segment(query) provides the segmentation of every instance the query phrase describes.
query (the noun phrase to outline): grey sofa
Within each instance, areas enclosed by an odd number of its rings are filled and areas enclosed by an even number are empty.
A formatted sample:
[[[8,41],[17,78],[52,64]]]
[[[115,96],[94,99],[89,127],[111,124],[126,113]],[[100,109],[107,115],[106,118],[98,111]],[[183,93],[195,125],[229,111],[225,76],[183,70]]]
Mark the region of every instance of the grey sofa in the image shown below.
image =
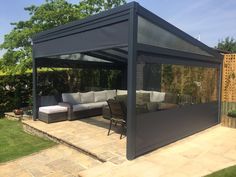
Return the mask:
[[[121,98],[126,95],[127,97],[127,90],[105,90],[103,91],[94,91],[82,93],[81,92],[71,93],[62,93],[62,102],[57,102],[56,100],[52,101],[52,97],[47,97],[49,98],[43,101],[48,105],[42,105],[39,108],[39,119],[45,122],[49,123],[61,121],[66,120],[73,120],[85,118],[94,116],[103,115],[104,118],[110,118],[109,111],[106,100],[111,99],[115,99],[116,97]],[[138,108],[141,112],[146,111],[141,104],[145,102],[149,103],[147,108],[150,109],[157,110],[157,102],[163,102],[165,98],[165,93],[161,92],[138,90],[136,98],[139,103]]]
[[[79,92],[75,93],[64,93],[62,94],[62,98],[63,102],[60,102],[59,105],[68,108],[68,120],[72,120],[90,117],[94,116],[103,115],[104,118],[109,118],[109,111],[106,100],[110,99],[114,99],[118,96],[127,95],[127,90],[106,90],[102,91],[94,91],[83,93]],[[165,93],[161,92],[149,91],[148,91],[141,90],[137,91],[138,95],[147,94],[149,95],[148,100],[148,102],[160,102],[164,101]]]
[[[116,95],[116,90],[106,90],[102,91],[98,91],[94,92],[94,91],[83,93],[79,92],[75,93],[64,93],[62,94],[62,98],[63,102],[60,102],[59,105],[68,108],[68,120],[72,120],[101,115],[102,115],[102,111],[103,107],[107,105],[107,100],[109,99],[113,99]]]

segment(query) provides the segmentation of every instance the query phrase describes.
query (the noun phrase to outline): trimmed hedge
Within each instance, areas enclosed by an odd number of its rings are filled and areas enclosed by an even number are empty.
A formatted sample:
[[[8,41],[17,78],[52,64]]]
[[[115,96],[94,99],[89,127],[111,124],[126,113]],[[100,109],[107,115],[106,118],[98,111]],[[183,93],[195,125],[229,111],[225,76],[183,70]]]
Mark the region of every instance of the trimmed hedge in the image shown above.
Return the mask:
[[[121,72],[112,70],[103,70],[81,69],[75,70],[59,70],[43,72],[38,72],[38,95],[51,95],[60,96],[64,92],[72,92],[109,89],[117,89],[121,88]],[[0,116],[7,112],[11,111],[16,108],[20,108],[30,106],[32,103],[32,76],[31,72],[26,74],[18,75],[4,75],[0,76]]]

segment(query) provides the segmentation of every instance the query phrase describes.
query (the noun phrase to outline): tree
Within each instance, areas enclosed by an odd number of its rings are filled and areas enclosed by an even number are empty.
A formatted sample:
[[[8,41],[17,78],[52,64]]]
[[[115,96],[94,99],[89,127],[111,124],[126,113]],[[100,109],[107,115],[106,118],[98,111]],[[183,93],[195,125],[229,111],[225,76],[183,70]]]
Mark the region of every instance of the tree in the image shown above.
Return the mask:
[[[0,70],[12,74],[19,72],[24,73],[27,69],[32,68],[32,36],[37,33],[72,21],[80,19],[120,5],[125,3],[125,0],[83,0],[77,4],[73,4],[69,3],[65,0],[46,0],[42,5],[38,6],[32,5],[23,9],[28,12],[30,16],[29,20],[11,23],[14,27],[10,33],[5,35],[4,42],[0,45],[0,49],[4,49],[7,50],[0,61]]]
[[[79,12],[85,16],[89,16],[100,12],[103,11],[111,9],[127,2],[124,0],[85,0],[81,2],[80,1],[79,7],[81,11]]]
[[[218,49],[231,52],[236,52],[236,41],[233,37],[229,38],[231,37],[227,37],[223,40],[221,40],[219,41],[217,46],[215,47]]]

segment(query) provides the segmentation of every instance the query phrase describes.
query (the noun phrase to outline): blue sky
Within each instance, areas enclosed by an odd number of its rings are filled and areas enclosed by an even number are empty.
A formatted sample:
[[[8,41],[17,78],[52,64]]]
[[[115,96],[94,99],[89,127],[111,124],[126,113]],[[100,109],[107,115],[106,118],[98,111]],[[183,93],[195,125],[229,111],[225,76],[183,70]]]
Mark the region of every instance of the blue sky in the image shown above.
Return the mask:
[[[137,0],[140,4],[160,17],[171,23],[182,30],[194,37],[200,36],[202,42],[212,47],[216,45],[219,39],[223,39],[228,36],[236,37],[236,0],[180,0],[176,1],[172,0]],[[0,43],[4,42],[3,41],[4,35],[8,33],[12,29],[11,22],[16,22],[20,20],[25,20],[29,18],[28,14],[24,11],[24,7],[26,7],[33,4],[38,5],[44,2],[44,0],[8,0],[1,3],[0,10]],[[78,0],[69,0],[69,2],[74,3],[80,2]],[[0,51],[0,56],[2,55],[3,51]]]

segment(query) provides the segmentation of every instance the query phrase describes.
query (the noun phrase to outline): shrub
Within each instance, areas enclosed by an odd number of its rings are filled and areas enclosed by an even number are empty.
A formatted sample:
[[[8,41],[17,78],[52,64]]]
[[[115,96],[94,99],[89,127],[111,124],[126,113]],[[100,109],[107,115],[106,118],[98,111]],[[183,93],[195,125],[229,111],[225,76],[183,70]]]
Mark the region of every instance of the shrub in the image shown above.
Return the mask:
[[[233,111],[229,111],[227,115],[231,117],[236,118],[236,110],[231,110]]]
[[[107,70],[77,69],[72,70],[64,69],[65,70],[46,71],[38,73],[38,95],[51,95],[60,96],[64,92],[68,92],[89,91],[95,89],[117,89],[121,88],[121,71]],[[25,73],[27,74],[15,75],[0,75],[0,117],[5,112],[9,112],[16,108],[20,108],[25,107],[32,105],[32,73]]]

